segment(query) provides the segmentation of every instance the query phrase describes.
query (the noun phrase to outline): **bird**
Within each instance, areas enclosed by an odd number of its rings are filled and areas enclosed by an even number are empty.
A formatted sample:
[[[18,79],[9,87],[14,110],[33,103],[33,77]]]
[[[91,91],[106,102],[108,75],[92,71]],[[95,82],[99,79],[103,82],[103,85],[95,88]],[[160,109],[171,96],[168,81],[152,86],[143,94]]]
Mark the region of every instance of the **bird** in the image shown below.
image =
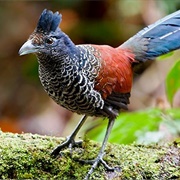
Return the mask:
[[[117,116],[122,110],[128,110],[129,101],[133,80],[133,65],[144,62],[148,60],[153,60],[157,57],[180,48],[180,10],[173,13],[144,28],[122,44],[117,47],[112,47],[108,45],[83,44],[75,45],[68,35],[63,32],[60,28],[60,24],[62,20],[62,15],[58,11],[54,13],[50,10],[44,9],[38,21],[35,29],[26,42],[22,46],[19,51],[19,55],[24,55],[32,53],[36,55],[39,65],[39,77],[43,87],[47,93],[56,103],[72,112],[83,115],[80,121],[70,135],[66,137],[65,141],[54,149],[51,155],[55,157],[65,148],[72,148],[80,143],[75,141],[75,137],[86,120],[88,116],[107,117],[108,121],[107,129],[99,152],[96,158],[92,160],[85,160],[83,161],[92,165],[85,178],[85,179],[89,179],[95,168],[101,163],[107,170],[112,171],[116,169],[109,166],[103,159],[107,142],[114,123]]]

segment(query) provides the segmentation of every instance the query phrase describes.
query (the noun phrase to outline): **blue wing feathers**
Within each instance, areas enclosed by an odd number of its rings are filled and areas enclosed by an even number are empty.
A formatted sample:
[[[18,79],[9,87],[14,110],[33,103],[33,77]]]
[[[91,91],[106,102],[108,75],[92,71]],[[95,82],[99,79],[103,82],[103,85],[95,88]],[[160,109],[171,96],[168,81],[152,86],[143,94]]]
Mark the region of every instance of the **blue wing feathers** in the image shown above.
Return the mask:
[[[145,28],[139,32],[119,47],[123,48],[127,48],[131,50],[135,54],[135,58],[140,61],[144,61],[148,59],[153,59],[156,57],[169,52],[180,48],[180,10],[170,15],[169,15],[153,24]]]
[[[139,32],[137,35],[140,34],[138,35],[143,35],[148,34],[149,31],[149,33],[152,32],[157,31],[161,25],[161,27],[163,26],[167,26],[165,25],[169,26],[173,25],[174,27],[174,25],[180,27],[180,10],[178,11],[177,11],[161,19],[154,23],[155,24],[150,25]]]

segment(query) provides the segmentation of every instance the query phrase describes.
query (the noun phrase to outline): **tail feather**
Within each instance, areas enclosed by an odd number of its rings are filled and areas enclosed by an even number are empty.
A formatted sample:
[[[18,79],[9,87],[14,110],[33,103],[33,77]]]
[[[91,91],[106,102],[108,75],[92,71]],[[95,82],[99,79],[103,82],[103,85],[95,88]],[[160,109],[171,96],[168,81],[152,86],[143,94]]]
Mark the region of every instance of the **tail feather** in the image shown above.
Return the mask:
[[[180,48],[180,10],[169,15],[149,26],[145,28],[139,32],[134,36],[120,46],[120,48],[123,48],[128,49],[134,53],[135,57],[136,60],[141,61],[145,61],[149,59],[153,59],[158,56],[165,54],[169,52]]]

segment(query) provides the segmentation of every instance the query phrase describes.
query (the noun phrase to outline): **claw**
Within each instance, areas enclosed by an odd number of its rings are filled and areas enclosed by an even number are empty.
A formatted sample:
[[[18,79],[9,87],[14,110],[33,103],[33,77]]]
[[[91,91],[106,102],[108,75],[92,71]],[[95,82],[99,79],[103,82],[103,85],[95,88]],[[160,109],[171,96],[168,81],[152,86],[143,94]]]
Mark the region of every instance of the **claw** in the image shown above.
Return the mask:
[[[51,156],[56,157],[57,157],[62,149],[66,148],[70,148],[70,152],[72,153],[72,148],[74,147],[78,147],[82,146],[82,141],[80,141],[76,142],[71,136],[68,136],[64,142],[56,147],[53,151],[52,150]]]
[[[85,180],[88,180],[96,167],[98,167],[96,166],[100,163],[109,171],[114,171],[118,168],[113,168],[108,165],[107,164],[103,159],[105,147],[107,143],[108,138],[114,123],[115,119],[113,118],[111,119],[109,119],[109,121],[105,136],[100,150],[96,159],[95,160],[87,161],[86,162],[86,163],[90,163],[92,164],[91,168],[87,174],[85,178]]]
[[[74,140],[78,132],[84,123],[86,121],[87,117],[88,116],[84,115],[74,130],[71,135],[67,137],[65,141],[54,149],[51,154],[51,156],[56,157],[58,156],[60,151],[65,148],[70,148],[71,150],[70,152],[72,153],[72,148],[76,146],[82,146],[82,141],[76,142],[74,141],[76,140]]]
[[[91,168],[84,179],[84,180],[88,180],[96,167],[97,167],[97,165],[101,163],[106,169],[108,171],[114,171],[117,169],[114,167],[110,167],[103,159],[104,154],[101,155],[96,158],[97,159],[91,160],[78,160],[81,162],[85,163],[92,164]]]

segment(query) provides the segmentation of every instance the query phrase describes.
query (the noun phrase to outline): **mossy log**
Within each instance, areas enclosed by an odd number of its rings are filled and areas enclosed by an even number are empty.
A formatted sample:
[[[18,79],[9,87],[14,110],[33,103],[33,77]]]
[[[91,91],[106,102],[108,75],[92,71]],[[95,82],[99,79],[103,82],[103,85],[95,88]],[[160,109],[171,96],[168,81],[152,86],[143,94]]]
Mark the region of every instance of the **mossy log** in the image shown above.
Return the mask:
[[[26,134],[20,134],[4,133],[0,131],[0,179],[82,179],[87,173],[91,165],[83,164],[77,159],[91,159],[95,158],[100,147],[100,144],[96,142],[86,140],[83,143],[82,147],[73,148],[72,153],[68,148],[62,151],[59,157],[53,158],[50,156],[51,150],[65,139],[63,138]],[[117,167],[117,171],[113,172],[108,172],[100,165],[94,172],[91,177],[91,179],[155,179],[159,180],[172,179],[180,179],[180,142],[176,141],[171,144],[161,145],[153,144],[155,145],[139,145],[135,144],[131,145],[126,145],[108,144],[104,158],[109,165]]]

